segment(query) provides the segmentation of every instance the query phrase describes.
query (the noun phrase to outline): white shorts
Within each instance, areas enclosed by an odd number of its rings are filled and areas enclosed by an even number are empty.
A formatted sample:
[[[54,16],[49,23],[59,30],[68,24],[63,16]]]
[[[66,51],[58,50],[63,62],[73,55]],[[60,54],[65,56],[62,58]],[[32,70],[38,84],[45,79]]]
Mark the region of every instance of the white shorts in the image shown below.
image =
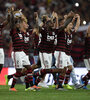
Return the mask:
[[[55,62],[55,66],[60,69],[62,69],[66,66],[68,65],[65,63],[65,52],[60,51],[56,51],[54,52]]]
[[[90,58],[88,59],[84,59],[84,63],[88,71],[89,69],[90,71]]]
[[[56,58],[55,66],[60,69],[63,69],[64,67],[68,67],[66,66],[72,65],[70,58],[72,57],[69,56],[65,54],[67,53],[60,51],[55,51],[54,54],[55,60]]]
[[[40,62],[41,60],[41,65],[43,69],[50,69],[52,65],[52,53],[47,54],[49,53],[43,53],[39,52]]]
[[[4,64],[4,52],[3,48],[0,48],[0,64]]]
[[[22,51],[18,52],[12,52],[12,58],[14,62],[14,66],[17,68],[23,68],[24,65],[30,65],[30,63],[28,55],[27,55]]]
[[[66,54],[65,60],[66,59],[67,66],[71,66],[69,65],[73,66],[72,59],[71,61],[71,56],[70,56]]]

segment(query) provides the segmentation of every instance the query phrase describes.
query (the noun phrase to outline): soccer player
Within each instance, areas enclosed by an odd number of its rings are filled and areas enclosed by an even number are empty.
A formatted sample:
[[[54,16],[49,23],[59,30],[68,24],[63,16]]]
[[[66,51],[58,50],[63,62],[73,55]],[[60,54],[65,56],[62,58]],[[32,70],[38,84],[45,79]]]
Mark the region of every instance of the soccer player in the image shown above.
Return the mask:
[[[3,45],[2,34],[1,30],[3,29],[1,29],[2,27],[0,24],[0,74],[4,63],[4,54]]]
[[[86,36],[85,39],[85,55],[84,62],[86,67],[88,71],[88,73],[82,78],[82,82],[85,86],[84,89],[88,89],[86,87],[88,83],[88,82],[90,79],[90,25],[87,30]]]
[[[5,22],[4,20],[4,22],[0,24],[0,74],[2,69],[2,68],[4,64],[4,56],[3,43],[3,39],[2,30],[4,27],[4,26],[8,24],[8,21],[6,20]],[[8,15],[7,19],[9,18],[9,17]]]
[[[52,28],[53,26],[53,22],[51,20],[47,20],[44,24],[39,31],[40,31],[39,38],[40,36],[39,40],[40,38],[39,43],[39,55],[41,63],[42,69],[50,69],[52,65],[52,54],[54,51],[54,44],[55,38],[56,30]]]
[[[13,58],[16,69],[16,72],[13,76],[13,80],[10,90],[13,91],[17,91],[14,87],[16,83],[16,80],[24,74],[26,73],[23,73],[22,69],[25,68],[27,69],[26,75],[28,76],[28,81],[31,87],[29,88],[29,85],[26,85],[26,89],[33,89],[32,87],[33,85],[33,78],[32,73],[33,67],[37,67],[32,65],[30,65],[29,59],[24,50],[25,50],[25,42],[26,42],[30,39],[26,37],[25,34],[25,33],[29,34],[26,32],[26,30],[28,27],[27,20],[25,16],[23,15],[21,11],[12,11],[11,14],[11,18],[12,16],[11,21],[11,32],[10,34],[12,38],[13,48],[14,53],[13,54]]]
[[[71,21],[73,19],[70,19],[68,22],[68,18],[72,17],[71,18],[75,15],[73,14],[75,13],[70,12],[69,14],[64,16],[64,19],[60,22],[60,26],[59,31],[57,35],[57,43],[54,54],[56,60],[55,65],[59,70],[62,69],[64,70],[62,72],[59,76],[59,78],[58,83],[60,84],[58,84],[56,89],[61,90],[63,90],[64,89],[62,85],[64,78],[66,70],[66,68],[65,68],[67,65],[66,59],[65,55],[67,55],[65,53],[66,49],[66,45],[65,32],[64,30]]]
[[[42,70],[45,69],[43,70],[47,72],[46,73],[48,72],[45,70],[50,69],[47,71],[49,72],[52,65],[52,54],[54,51],[55,44],[56,40],[55,42],[57,30],[56,29],[54,26],[54,23],[52,19],[47,16],[43,16],[42,20],[42,24],[40,25],[39,32],[39,45],[38,43],[39,47],[38,45],[39,51],[39,55],[41,62]],[[38,84],[41,85],[45,87],[46,87],[45,82],[41,83]],[[55,14],[54,17],[56,17],[56,21],[57,19],[57,14]]]
[[[65,54],[66,52],[65,60],[66,58],[67,68],[68,68],[66,72],[64,84],[64,87],[68,89],[73,89],[68,85],[68,81],[70,77],[70,74],[72,71],[73,66],[70,60],[71,58],[71,53],[72,41],[72,37],[74,33],[78,30],[80,23],[80,16],[77,14],[75,14],[73,19],[72,22],[69,23],[65,29],[65,35],[66,45],[66,49]],[[74,27],[74,25],[76,19],[76,23]]]

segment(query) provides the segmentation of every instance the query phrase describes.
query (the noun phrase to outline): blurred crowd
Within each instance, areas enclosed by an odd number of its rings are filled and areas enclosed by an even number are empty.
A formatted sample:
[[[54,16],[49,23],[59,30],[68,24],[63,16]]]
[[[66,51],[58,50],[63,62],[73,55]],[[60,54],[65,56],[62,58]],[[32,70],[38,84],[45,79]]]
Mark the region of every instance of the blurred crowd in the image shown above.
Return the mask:
[[[38,12],[39,13],[39,17],[45,14],[49,14],[47,15],[50,16],[52,12],[53,11],[57,12],[57,14],[61,17],[62,17],[66,14],[72,10],[73,11],[76,13],[80,14],[81,21],[81,25],[83,25],[83,23],[84,19],[87,23],[88,24],[90,20],[90,12],[89,14],[90,10],[89,11],[90,7],[90,0],[0,0],[0,24],[4,19],[5,21],[6,16],[7,16],[6,14],[7,8],[13,6],[17,9],[22,9],[23,14],[24,13],[28,20],[28,25],[29,23],[30,28],[32,28],[34,24],[34,12]],[[73,42],[72,56],[75,62],[75,66],[84,66],[83,59],[84,42],[85,35],[86,31],[82,32],[77,32],[74,37]],[[10,53],[12,51],[11,40],[10,36],[8,35],[9,33],[8,27],[5,27],[7,28],[3,30],[4,38],[4,47],[6,59],[5,64],[6,68],[7,67],[12,65]],[[80,3],[79,4],[79,5],[77,8],[75,5],[76,2]],[[77,56],[75,54],[76,52]]]

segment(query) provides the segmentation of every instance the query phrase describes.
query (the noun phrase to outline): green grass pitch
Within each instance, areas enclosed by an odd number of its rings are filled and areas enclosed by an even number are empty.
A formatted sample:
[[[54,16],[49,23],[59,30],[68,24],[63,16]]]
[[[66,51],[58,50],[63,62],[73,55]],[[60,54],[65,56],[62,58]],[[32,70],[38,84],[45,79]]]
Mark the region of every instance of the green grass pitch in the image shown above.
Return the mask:
[[[1,86],[0,84],[0,100],[90,100],[90,91],[89,89],[87,90],[80,89],[78,90],[69,90],[65,91],[55,90],[54,88],[50,87],[47,89],[45,88],[41,88],[40,91],[24,91],[25,87],[24,85],[16,85],[15,88],[19,91],[15,92],[9,91],[9,86]],[[90,85],[88,85],[88,89],[89,87],[90,89]]]

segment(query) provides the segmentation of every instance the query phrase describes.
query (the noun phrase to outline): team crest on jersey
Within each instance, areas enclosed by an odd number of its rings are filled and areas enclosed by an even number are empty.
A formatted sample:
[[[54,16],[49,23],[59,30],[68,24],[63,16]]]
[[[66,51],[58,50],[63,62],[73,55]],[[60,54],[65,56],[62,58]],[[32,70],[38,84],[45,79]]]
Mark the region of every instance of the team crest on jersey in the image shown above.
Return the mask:
[[[52,35],[55,35],[55,32],[52,32]]]
[[[27,35],[29,35],[29,32],[27,32]]]
[[[29,37],[24,37],[25,44],[26,43],[30,42],[29,41]]]
[[[41,29],[44,30],[44,28]]]
[[[21,40],[23,38],[22,34],[18,33],[18,34]]]

